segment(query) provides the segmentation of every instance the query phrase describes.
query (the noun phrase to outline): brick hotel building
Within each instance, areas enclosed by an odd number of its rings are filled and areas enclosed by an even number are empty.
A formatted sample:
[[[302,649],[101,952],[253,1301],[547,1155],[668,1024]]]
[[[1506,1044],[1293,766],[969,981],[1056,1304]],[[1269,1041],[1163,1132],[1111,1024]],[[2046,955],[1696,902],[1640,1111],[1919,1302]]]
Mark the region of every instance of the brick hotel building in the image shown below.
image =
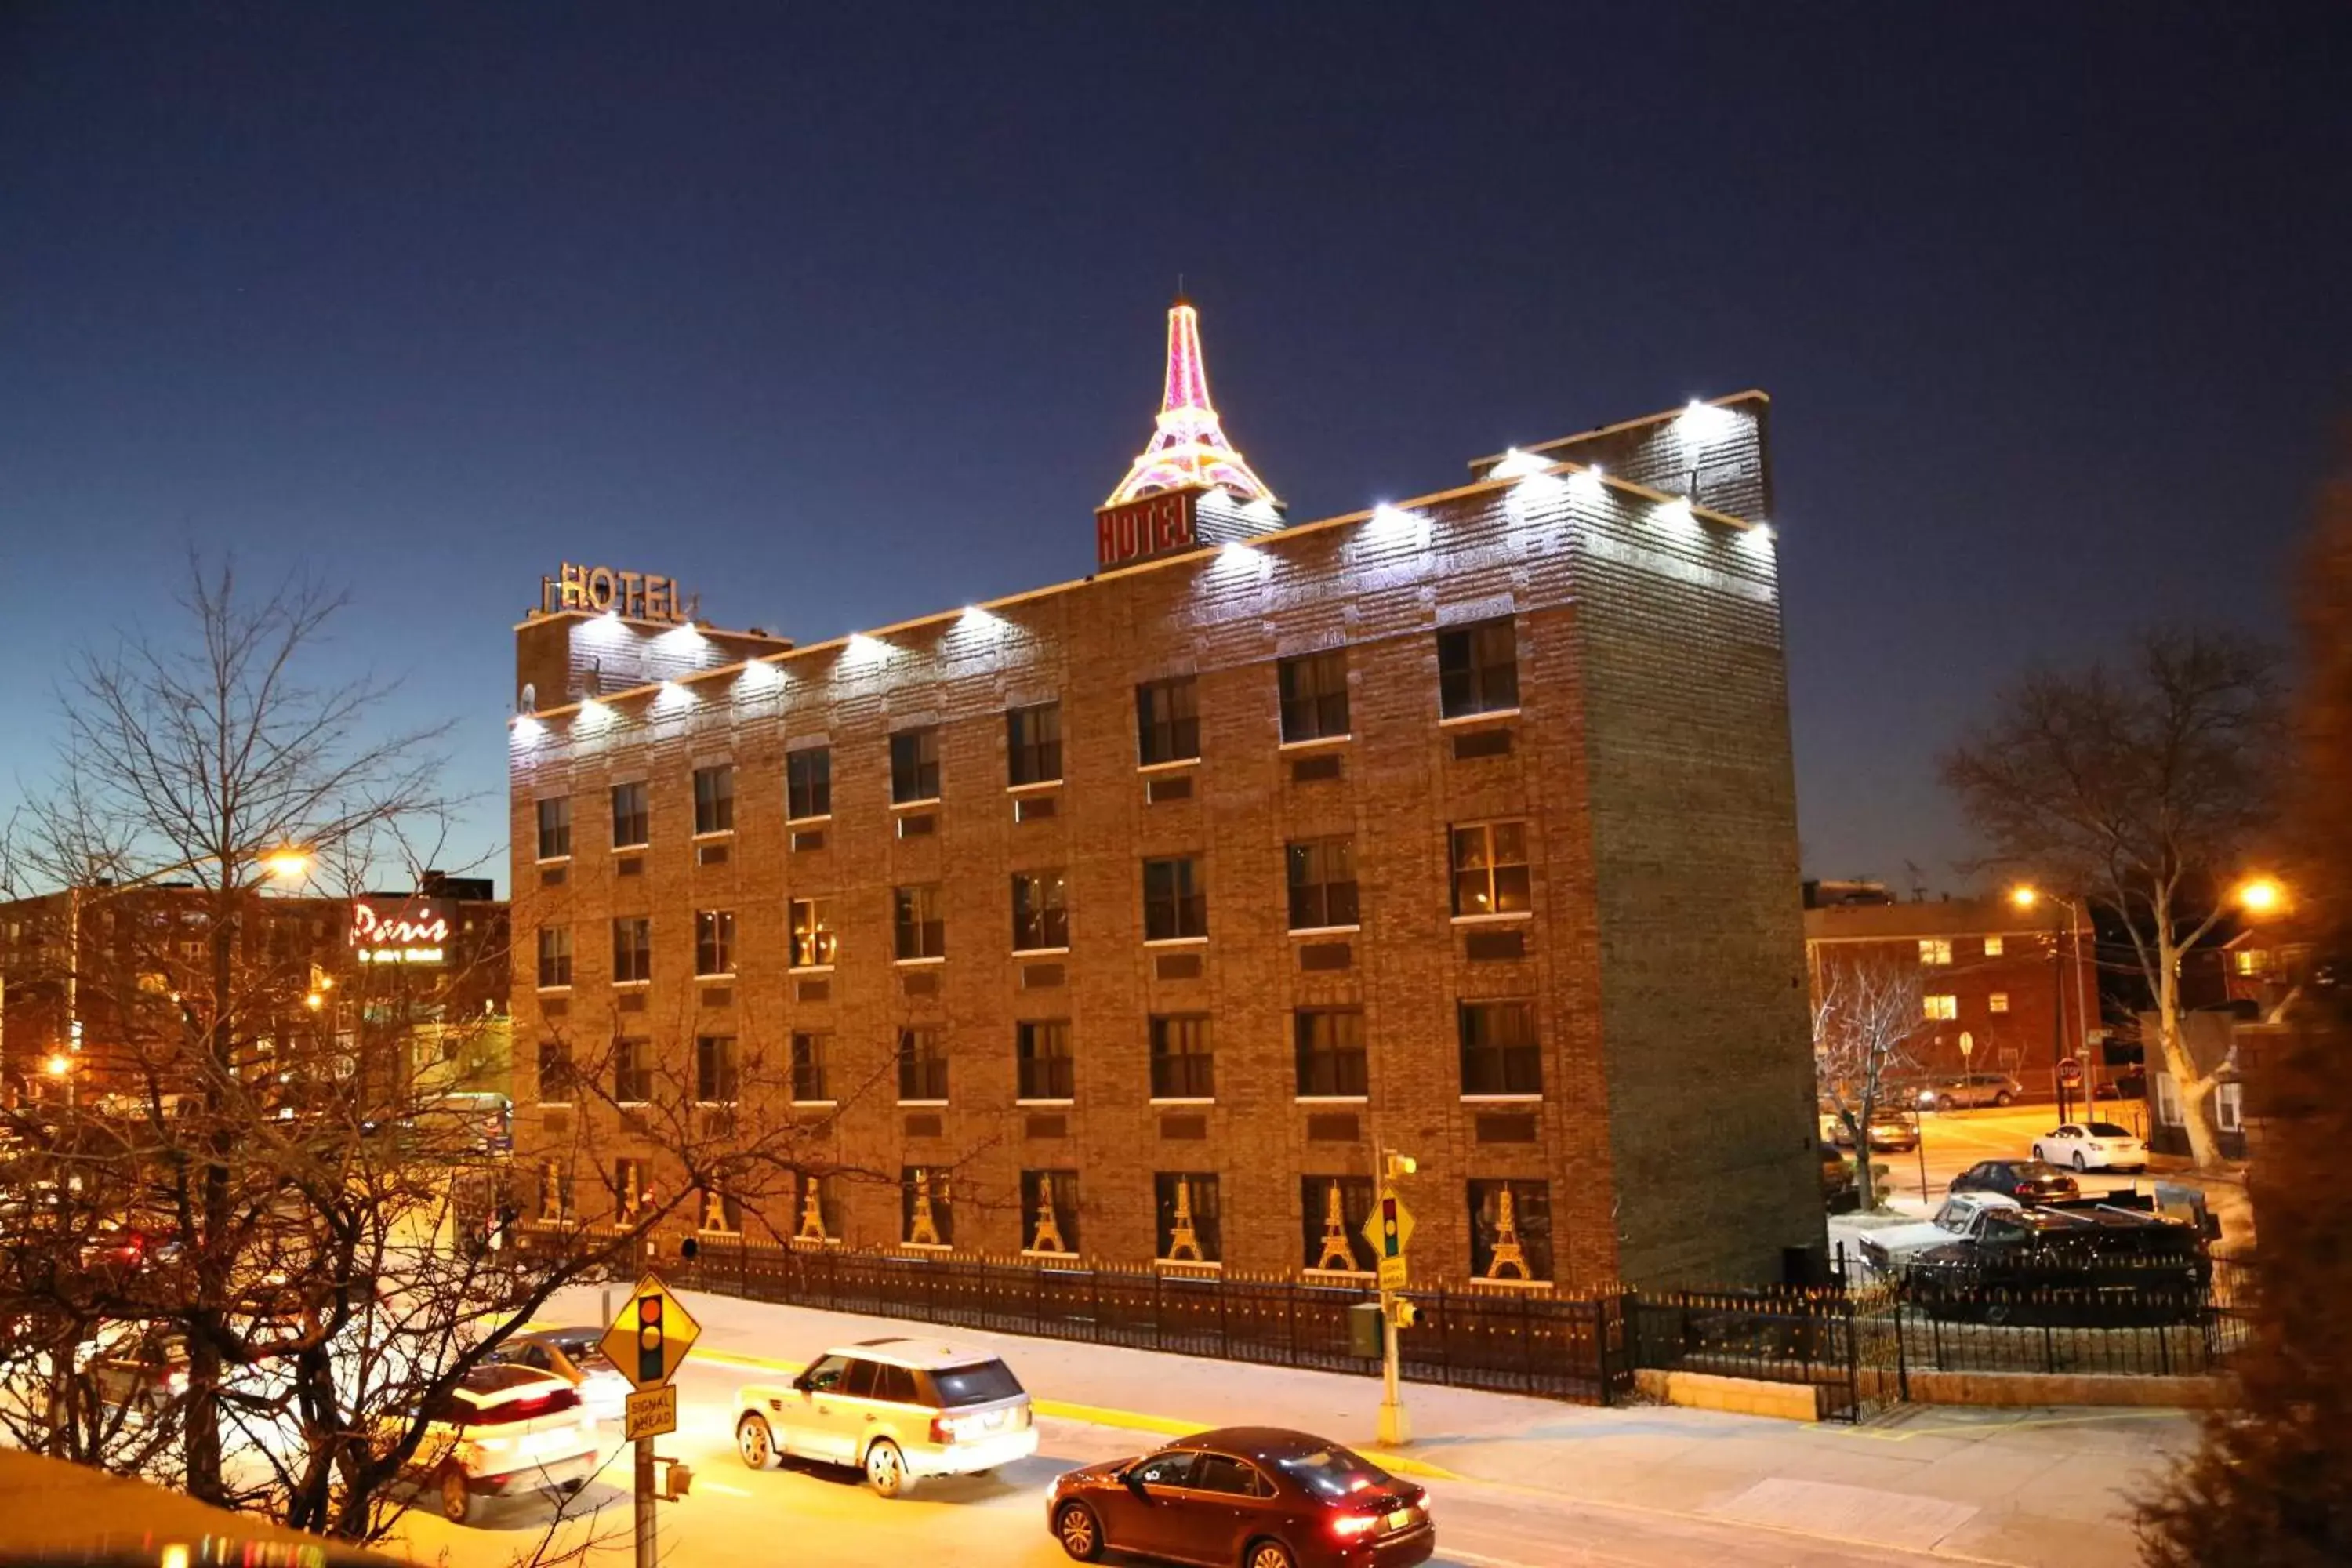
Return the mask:
[[[609,1210],[615,1182],[659,1180],[660,1151],[632,1148],[616,1110],[663,1073],[724,1101],[749,1051],[792,1063],[792,1106],[843,1165],[901,1172],[902,1185],[816,1178],[774,1238],[819,1221],[830,1243],[1314,1275],[1370,1270],[1360,1237],[1382,1149],[1413,1155],[1414,1283],[1490,1279],[1498,1289],[1779,1279],[1822,1245],[1794,808],[1763,395],[1743,394],[1473,462],[1466,483],[1374,510],[1295,525],[1218,427],[1190,305],[1171,310],[1165,396],[1150,443],[1093,521],[1096,572],[1084,579],[813,645],[677,622],[675,584],[570,567],[516,632],[520,709],[510,737],[520,1144],[543,1214]],[[611,1116],[614,1172],[531,1168],[531,1139]],[[614,1082],[593,1096],[562,1089],[564,1058],[614,1043]],[[705,1223],[766,1227],[718,1202]]]

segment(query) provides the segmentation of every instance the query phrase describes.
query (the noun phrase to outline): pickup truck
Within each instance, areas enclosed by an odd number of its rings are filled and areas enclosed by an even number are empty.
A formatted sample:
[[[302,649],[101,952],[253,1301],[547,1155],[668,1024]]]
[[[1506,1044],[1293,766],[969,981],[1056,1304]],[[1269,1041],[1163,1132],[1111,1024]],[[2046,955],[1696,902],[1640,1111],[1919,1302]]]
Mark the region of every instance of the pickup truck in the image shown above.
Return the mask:
[[[2014,1198],[1997,1194],[1970,1192],[1949,1195],[1930,1220],[1874,1232],[1860,1241],[1861,1253],[1874,1273],[1884,1276],[1897,1272],[1916,1256],[1931,1248],[1979,1237],[1989,1215],[2016,1214],[2024,1206]]]
[[[2114,1203],[2083,1202],[1979,1211],[1966,1236],[1915,1251],[1898,1269],[1906,1300],[1938,1318],[1980,1319],[1990,1323],[2156,1323],[2194,1321],[2205,1309],[2210,1266],[2200,1228],[2193,1223]]]

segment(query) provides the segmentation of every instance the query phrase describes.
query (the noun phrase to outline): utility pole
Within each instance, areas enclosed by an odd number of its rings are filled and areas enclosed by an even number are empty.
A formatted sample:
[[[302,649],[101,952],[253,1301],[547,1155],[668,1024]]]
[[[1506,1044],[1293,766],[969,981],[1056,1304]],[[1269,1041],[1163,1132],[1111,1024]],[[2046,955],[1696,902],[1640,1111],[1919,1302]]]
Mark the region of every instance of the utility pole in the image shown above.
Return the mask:
[[[1419,1310],[1400,1294],[1409,1281],[1405,1252],[1412,1229],[1412,1217],[1393,1189],[1396,1180],[1415,1173],[1418,1163],[1412,1157],[1383,1150],[1380,1189],[1374,1213],[1365,1228],[1376,1255],[1382,1333],[1383,1395],[1379,1410],[1378,1438],[1385,1446],[1410,1442],[1410,1423],[1402,1401],[1399,1331],[1416,1322]]]

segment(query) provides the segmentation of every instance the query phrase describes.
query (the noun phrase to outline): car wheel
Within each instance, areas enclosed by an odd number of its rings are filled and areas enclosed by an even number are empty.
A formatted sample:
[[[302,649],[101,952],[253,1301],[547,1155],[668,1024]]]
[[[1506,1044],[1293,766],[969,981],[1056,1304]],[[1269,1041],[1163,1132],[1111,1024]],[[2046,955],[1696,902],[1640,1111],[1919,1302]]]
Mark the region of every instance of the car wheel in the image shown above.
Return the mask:
[[[2085,1155],[2082,1151],[2076,1151],[2072,1157],[2073,1167],[2079,1173],[2087,1171],[2088,1166]]]
[[[1055,1530],[1056,1538],[1068,1556],[1080,1562],[1093,1562],[1102,1554],[1104,1543],[1098,1521],[1093,1511],[1084,1503],[1073,1502],[1065,1505],[1055,1516]]]
[[[1939,1096],[1936,1103],[1936,1108],[1939,1112],[1949,1113],[1956,1110],[1956,1103],[1951,1096]]]
[[[908,1471],[900,1450],[895,1443],[885,1438],[874,1444],[867,1452],[865,1467],[867,1481],[877,1494],[887,1499],[895,1499],[904,1495],[913,1488],[913,1478]]]
[[[2009,1108],[2013,1102],[2013,1098],[2007,1090],[1997,1092],[1993,1102],[1996,1107],[2003,1109]]]
[[[1281,1542],[1269,1539],[1262,1539],[1252,1543],[1246,1552],[1244,1560],[1244,1568],[1295,1568],[1295,1561],[1292,1555]]]
[[[2006,1291],[1994,1291],[1983,1309],[1984,1321],[1994,1326],[2007,1325],[2013,1314],[2012,1305]]]
[[[471,1511],[472,1500],[464,1469],[452,1464],[442,1470],[439,1486],[442,1512],[446,1520],[453,1523],[463,1524],[467,1522]]]
[[[737,1428],[738,1453],[748,1468],[757,1470],[766,1469],[775,1458],[776,1448],[772,1430],[762,1416],[750,1413],[741,1418]]]

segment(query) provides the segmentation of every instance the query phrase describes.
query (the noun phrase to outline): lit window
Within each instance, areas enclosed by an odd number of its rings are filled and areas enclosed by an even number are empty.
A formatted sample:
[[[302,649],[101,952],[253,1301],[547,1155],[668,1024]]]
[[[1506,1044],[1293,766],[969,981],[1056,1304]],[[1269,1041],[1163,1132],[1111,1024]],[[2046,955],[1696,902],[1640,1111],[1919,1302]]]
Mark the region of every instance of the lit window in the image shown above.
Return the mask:
[[[730,975],[733,972],[732,953],[735,931],[735,914],[729,910],[702,910],[697,912],[697,975],[702,977]]]
[[[1156,1256],[1162,1260],[1215,1262],[1221,1259],[1221,1217],[1218,1177],[1213,1173],[1155,1173]]]
[[[1145,860],[1143,868],[1145,938],[1148,942],[1206,937],[1205,874],[1196,856]]]
[[[1290,843],[1286,852],[1290,930],[1297,931],[1353,926],[1359,923],[1358,887],[1354,867],[1351,837],[1335,837]]]
[[[1021,1232],[1027,1250],[1075,1255],[1080,1248],[1078,1184],[1078,1173],[1067,1170],[1025,1170],[1022,1172],[1022,1211]],[[1053,1223],[1049,1231],[1045,1223],[1049,1216]],[[1038,1246],[1040,1241],[1060,1245]]]
[[[1454,718],[1517,709],[1519,705],[1515,622],[1508,616],[1439,632],[1438,637],[1442,717]]]
[[[790,900],[789,912],[793,967],[803,969],[831,966],[835,961],[836,939],[830,915],[831,899],[796,899]]]
[[[2235,972],[2242,976],[2252,977],[2265,974],[2269,966],[2269,952],[2262,950],[2240,950],[2233,954]]]
[[[572,931],[569,926],[541,927],[538,934],[538,986],[542,989],[568,987],[572,984]]]
[[[615,918],[613,922],[613,980],[618,984],[650,981],[652,946],[649,916]]]
[[[537,803],[537,858],[541,860],[568,858],[571,854],[571,799],[567,796],[540,799]]]
[[[1451,834],[1454,915],[1462,916],[1525,912],[1530,908],[1530,880],[1524,822],[1499,822],[1454,827]]]
[[[1074,1065],[1070,1050],[1069,1026],[1066,1020],[1023,1021],[1016,1026],[1016,1050],[1018,1097],[1024,1100],[1065,1100],[1074,1099]]]
[[[697,1100],[705,1104],[731,1104],[738,1099],[739,1082],[737,1038],[732,1036],[709,1036],[697,1038]]]
[[[649,810],[647,786],[643,781],[614,785],[611,790],[613,833],[612,842],[615,848],[640,847],[649,843]]]
[[[695,833],[698,836],[731,832],[733,828],[733,769],[729,763],[695,769],[693,775]]]
[[[1471,1180],[1467,1184],[1473,1276],[1488,1279],[1550,1279],[1552,1269],[1552,1239],[1547,1181]]]
[[[944,1101],[949,1098],[948,1060],[940,1030],[932,1027],[909,1028],[900,1030],[898,1058],[898,1095],[900,1101]]]
[[[703,1187],[697,1189],[697,1211],[699,1229],[706,1233],[740,1234],[741,1229],[740,1204],[739,1198],[721,1191]]]
[[[2008,993],[1995,992],[1989,995],[1989,1011],[1994,1014],[2006,1014],[2010,1009],[2010,1000]]]
[[[1948,938],[1924,938],[1917,941],[1920,964],[1931,966],[1949,965],[1952,962],[1952,943]]]
[[[901,1242],[916,1246],[953,1246],[951,1172],[940,1167],[904,1166],[901,1172]],[[877,1377],[887,1377],[893,1370],[886,1365],[877,1368]],[[887,1399],[889,1394],[877,1387],[877,1395]]]
[[[2217,1086],[2214,1097],[2216,1128],[2227,1133],[2242,1131],[2242,1085],[2237,1081],[2225,1081]]]
[[[2158,1121],[2164,1125],[2176,1127],[2184,1125],[2181,1101],[2177,1083],[2169,1074],[2159,1072],[2151,1077],[2155,1086]]]
[[[1186,676],[1140,684],[1136,689],[1139,763],[1144,766],[1195,759],[1201,755],[1196,679]]]
[[[1009,784],[1017,786],[1055,782],[1062,778],[1061,716],[1058,701],[1011,710],[1007,713]]]
[[[1331,650],[1282,660],[1278,667],[1281,738],[1286,742],[1341,737],[1349,734],[1349,714],[1346,655],[1343,650]]]
[[[1461,1004],[1456,1011],[1462,1092],[1465,1096],[1540,1094],[1542,1088],[1541,1058],[1532,1004],[1522,1000]]]
[[[901,960],[939,958],[944,955],[944,921],[940,889],[937,883],[899,887],[894,889],[894,916],[896,957]]]
[[[892,804],[905,804],[936,801],[941,793],[938,726],[923,726],[895,732],[890,737]]]
[[[1928,1020],[1955,1020],[1958,1015],[1957,996],[1950,994],[1927,994],[1923,997],[1923,1016]]]
[[[819,746],[792,751],[787,757],[787,803],[788,819],[796,821],[821,818],[830,815],[830,748]]]
[[[1011,879],[1014,952],[1060,949],[1068,946],[1068,921],[1066,901],[1066,878],[1060,869],[1014,873]]]
[[[2003,956],[2004,940],[2000,935],[1989,935],[1984,940],[1984,955],[1989,958]]]
[[[1205,1016],[1154,1016],[1150,1019],[1150,1090],[1153,1099],[1213,1099],[1214,1094],[1213,1055],[1210,1019]]]
[[[1371,1214],[1375,1198],[1375,1184],[1370,1176],[1305,1175],[1300,1178],[1302,1232],[1302,1268],[1310,1271],[1372,1273],[1377,1264],[1371,1247],[1361,1233]]]
[[[1301,1009],[1293,1014],[1297,1094],[1301,1097],[1360,1097],[1368,1094],[1367,1056],[1363,1035],[1363,1016],[1360,1009]]]

